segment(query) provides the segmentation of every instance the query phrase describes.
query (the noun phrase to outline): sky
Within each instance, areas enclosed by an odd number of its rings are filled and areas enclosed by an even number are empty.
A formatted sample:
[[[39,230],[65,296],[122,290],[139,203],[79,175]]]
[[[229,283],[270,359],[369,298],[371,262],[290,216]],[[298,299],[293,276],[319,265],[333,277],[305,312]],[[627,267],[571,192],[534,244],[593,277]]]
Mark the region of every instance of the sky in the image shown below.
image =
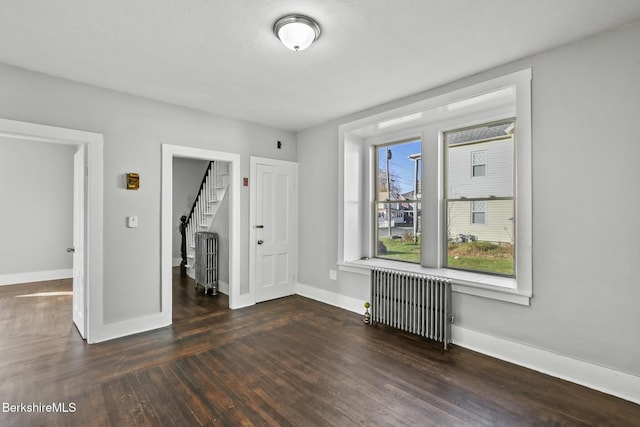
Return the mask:
[[[414,182],[415,164],[414,160],[409,159],[409,155],[421,153],[421,141],[412,141],[399,144],[380,146],[377,148],[378,154],[379,170],[386,173],[386,161],[385,152],[388,147],[391,151],[392,157],[389,161],[389,167],[392,180],[399,186],[401,194],[403,194],[414,190]],[[418,173],[420,179],[420,169]]]

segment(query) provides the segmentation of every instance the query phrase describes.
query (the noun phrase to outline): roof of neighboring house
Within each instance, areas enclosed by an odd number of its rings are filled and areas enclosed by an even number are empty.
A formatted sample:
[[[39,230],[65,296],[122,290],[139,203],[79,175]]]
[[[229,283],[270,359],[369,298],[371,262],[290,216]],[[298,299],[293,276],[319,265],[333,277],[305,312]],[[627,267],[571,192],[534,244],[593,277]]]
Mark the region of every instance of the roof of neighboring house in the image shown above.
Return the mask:
[[[459,131],[449,132],[447,135],[447,140],[450,146],[460,144],[490,139],[498,137],[503,137],[508,135],[509,129],[512,125],[511,121],[507,123],[503,123],[496,125],[484,127],[478,127]]]
[[[478,141],[490,140],[494,138],[505,137],[511,134],[514,125],[512,122],[508,122],[486,127],[479,127],[450,132],[446,135],[450,146],[465,144]],[[411,160],[421,159],[421,153],[416,153],[408,156]]]

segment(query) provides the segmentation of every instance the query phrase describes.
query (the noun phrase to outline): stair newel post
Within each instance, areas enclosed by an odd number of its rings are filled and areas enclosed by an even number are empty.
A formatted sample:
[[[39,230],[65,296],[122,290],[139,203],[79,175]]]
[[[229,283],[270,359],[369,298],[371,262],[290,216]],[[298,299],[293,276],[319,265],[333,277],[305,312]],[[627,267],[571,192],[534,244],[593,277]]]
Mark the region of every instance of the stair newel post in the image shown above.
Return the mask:
[[[183,279],[187,276],[186,272],[187,260],[187,241],[186,237],[187,221],[187,216],[183,215],[180,219],[181,223],[179,227],[181,235],[181,258],[182,258],[180,266],[180,274]]]
[[[191,222],[187,221],[186,231],[187,239],[186,238],[187,244],[187,258],[189,253],[188,251],[190,247],[191,248],[195,246],[194,240],[193,223],[194,222]]]

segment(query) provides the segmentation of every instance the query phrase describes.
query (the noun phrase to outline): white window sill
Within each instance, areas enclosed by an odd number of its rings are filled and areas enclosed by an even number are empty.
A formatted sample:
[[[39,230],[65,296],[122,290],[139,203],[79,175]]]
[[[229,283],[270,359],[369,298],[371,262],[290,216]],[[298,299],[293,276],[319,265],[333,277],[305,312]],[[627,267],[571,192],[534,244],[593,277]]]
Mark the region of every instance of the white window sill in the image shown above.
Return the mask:
[[[371,270],[377,267],[409,272],[425,274],[433,276],[451,279],[453,292],[477,296],[529,306],[531,295],[517,290],[517,279],[513,278],[442,268],[431,268],[423,267],[417,264],[375,258],[349,261],[338,264],[339,270],[358,274],[369,275]]]

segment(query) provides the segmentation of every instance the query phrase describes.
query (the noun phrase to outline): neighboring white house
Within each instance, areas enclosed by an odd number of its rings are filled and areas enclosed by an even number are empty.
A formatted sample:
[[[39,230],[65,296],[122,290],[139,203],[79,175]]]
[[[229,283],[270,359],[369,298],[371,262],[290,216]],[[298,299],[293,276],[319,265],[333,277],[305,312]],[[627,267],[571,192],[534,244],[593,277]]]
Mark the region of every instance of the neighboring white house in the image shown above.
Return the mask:
[[[413,224],[413,214],[414,216],[413,204],[407,202],[405,195],[398,193],[394,193],[389,197],[386,190],[379,191],[379,200],[389,200],[394,202],[389,203],[379,204],[377,209],[378,213],[378,227],[383,228],[388,226],[387,222],[389,213],[391,214],[391,227],[395,227],[396,225]]]
[[[445,133],[445,142],[448,147],[447,174],[446,191],[448,200],[446,211],[449,238],[458,239],[468,236],[472,239],[504,243],[513,243],[514,202],[513,197],[513,121]]]

